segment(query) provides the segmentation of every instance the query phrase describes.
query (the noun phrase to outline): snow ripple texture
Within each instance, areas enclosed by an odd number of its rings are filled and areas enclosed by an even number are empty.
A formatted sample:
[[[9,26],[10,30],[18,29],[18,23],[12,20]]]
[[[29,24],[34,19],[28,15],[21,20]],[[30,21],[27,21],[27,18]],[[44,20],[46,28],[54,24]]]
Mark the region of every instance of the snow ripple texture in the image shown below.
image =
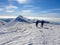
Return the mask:
[[[40,27],[40,23],[38,28],[37,26],[36,28],[35,23],[30,24],[24,23],[18,23],[15,25],[10,27],[4,28],[5,27],[0,28],[0,45],[60,45],[60,25],[46,24],[45,23],[43,28]]]

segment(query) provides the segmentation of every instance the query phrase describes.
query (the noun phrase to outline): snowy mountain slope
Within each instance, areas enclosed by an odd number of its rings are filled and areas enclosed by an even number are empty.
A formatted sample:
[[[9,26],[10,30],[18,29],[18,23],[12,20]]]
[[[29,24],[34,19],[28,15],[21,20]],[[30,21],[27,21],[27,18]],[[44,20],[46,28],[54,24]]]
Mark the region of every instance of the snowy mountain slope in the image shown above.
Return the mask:
[[[31,20],[20,15],[15,19],[14,19],[6,25],[7,27],[15,25],[15,24],[20,22],[27,23],[32,23],[32,21]]]
[[[0,20],[7,22],[9,22],[13,19],[15,18],[0,18]]]
[[[44,26],[43,28],[41,28],[39,23],[39,25],[38,29],[35,25],[35,23],[30,24],[26,23],[18,23],[14,26],[10,27],[2,32],[5,32],[2,34],[0,34],[0,45],[60,45],[60,25],[44,24]]]
[[[7,24],[7,22],[0,20],[0,27],[1,27]]]

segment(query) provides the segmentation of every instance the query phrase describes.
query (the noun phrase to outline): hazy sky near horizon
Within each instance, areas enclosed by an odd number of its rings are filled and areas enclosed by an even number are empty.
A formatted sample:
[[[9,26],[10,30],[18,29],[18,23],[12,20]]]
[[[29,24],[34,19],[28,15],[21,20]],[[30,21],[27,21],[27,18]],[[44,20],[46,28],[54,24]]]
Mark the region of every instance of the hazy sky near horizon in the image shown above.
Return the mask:
[[[40,17],[38,16],[43,17],[51,17],[60,18],[60,0],[0,0],[0,16],[16,16],[20,15],[27,16],[35,16]]]

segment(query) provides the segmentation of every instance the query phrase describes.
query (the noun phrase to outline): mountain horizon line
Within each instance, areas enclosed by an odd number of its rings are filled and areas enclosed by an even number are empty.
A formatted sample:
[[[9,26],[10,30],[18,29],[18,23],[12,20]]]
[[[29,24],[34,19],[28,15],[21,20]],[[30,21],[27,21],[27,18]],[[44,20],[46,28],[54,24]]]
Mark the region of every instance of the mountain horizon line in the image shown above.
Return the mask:
[[[10,18],[18,18],[16,17],[21,16],[25,17],[29,19],[34,19],[45,20],[57,21],[60,22],[60,18],[56,18],[50,17],[41,17],[29,16],[18,15],[18,16],[0,16],[0,19],[7,18],[5,19]]]

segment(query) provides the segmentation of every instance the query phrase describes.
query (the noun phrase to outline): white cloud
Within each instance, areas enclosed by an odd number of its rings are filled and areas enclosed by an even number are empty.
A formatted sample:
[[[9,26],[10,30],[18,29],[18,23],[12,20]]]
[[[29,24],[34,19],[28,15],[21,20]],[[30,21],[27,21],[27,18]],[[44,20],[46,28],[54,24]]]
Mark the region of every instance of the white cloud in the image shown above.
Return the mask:
[[[29,16],[35,15],[33,13],[33,10],[23,10],[19,13],[22,15]]]
[[[5,12],[14,12],[19,8],[17,6],[9,5],[5,7]]]
[[[25,4],[31,1],[29,0],[8,0],[9,4],[12,4],[17,1],[17,2],[21,4]]]
[[[16,12],[13,10],[6,10],[6,12]]]
[[[0,7],[0,11],[3,11],[5,9],[1,8]]]
[[[32,11],[34,10],[22,10],[20,14],[25,15],[26,14],[27,15],[32,14]]]
[[[18,16],[0,16],[0,18],[16,18]]]
[[[32,10],[38,10],[39,9],[40,10],[42,8],[38,7],[37,7],[33,5],[24,5],[24,8]]]
[[[9,5],[7,6],[3,7],[5,8],[0,8],[0,11],[10,12],[14,12],[19,8],[17,6]]]
[[[24,4],[29,2],[31,0],[17,0],[17,2],[21,3],[19,4]]]
[[[17,6],[9,5],[10,6],[6,6],[5,9],[17,9],[18,7]]]
[[[22,10],[21,12],[25,14],[26,13],[31,13],[33,11],[31,10]]]

